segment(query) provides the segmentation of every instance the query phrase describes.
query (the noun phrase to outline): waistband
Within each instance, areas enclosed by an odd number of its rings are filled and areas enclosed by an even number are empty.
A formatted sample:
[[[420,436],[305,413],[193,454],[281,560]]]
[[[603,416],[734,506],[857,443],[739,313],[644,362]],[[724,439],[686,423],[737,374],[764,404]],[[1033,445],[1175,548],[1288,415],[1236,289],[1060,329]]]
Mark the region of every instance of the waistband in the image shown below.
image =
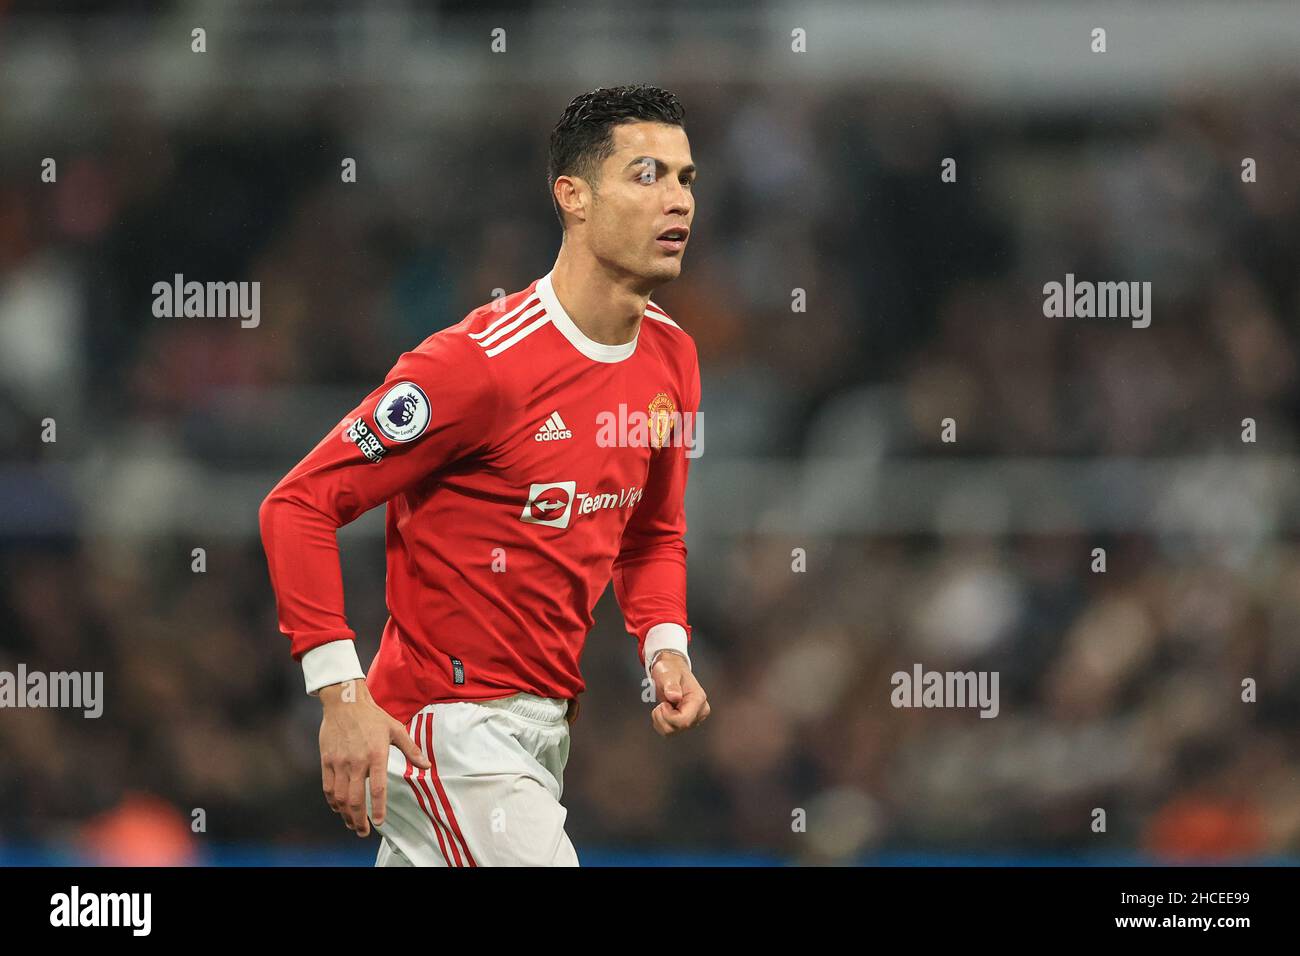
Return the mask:
[[[524,692],[520,692],[504,698],[474,702],[480,705],[499,708],[523,717],[548,723],[564,723],[569,707],[569,701],[565,699],[545,698]]]

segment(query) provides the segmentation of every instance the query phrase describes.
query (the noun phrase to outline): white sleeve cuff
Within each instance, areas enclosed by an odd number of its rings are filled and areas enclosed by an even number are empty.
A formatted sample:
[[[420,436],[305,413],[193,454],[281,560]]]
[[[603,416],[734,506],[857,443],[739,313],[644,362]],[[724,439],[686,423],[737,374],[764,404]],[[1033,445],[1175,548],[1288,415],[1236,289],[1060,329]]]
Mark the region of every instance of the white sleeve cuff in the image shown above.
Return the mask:
[[[655,656],[659,651],[668,650],[678,651],[685,657],[689,668],[691,664],[687,649],[688,643],[687,632],[682,625],[674,623],[662,623],[653,626],[648,630],[643,648],[647,679],[653,683],[651,671]]]
[[[303,654],[301,661],[307,693],[314,696],[325,686],[365,677],[360,664],[354,641],[350,639],[341,639],[321,645]]]

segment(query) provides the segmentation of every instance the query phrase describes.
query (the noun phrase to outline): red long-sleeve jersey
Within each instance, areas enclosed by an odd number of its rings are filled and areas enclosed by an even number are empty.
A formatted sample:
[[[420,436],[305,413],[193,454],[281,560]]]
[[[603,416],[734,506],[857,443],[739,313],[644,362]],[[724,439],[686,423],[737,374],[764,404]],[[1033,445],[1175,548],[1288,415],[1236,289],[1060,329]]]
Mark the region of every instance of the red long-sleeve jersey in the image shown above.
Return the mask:
[[[345,613],[336,529],[386,501],[387,603],[390,614],[366,681],[376,702],[403,723],[429,702],[500,698],[521,691],[552,698],[573,698],[585,688],[578,664],[596,603],[612,579],[628,632],[636,638],[640,660],[662,648],[686,652],[691,631],[686,612],[685,488],[692,448],[698,448],[699,366],[693,339],[651,302],[633,342],[610,346],[587,338],[558,303],[547,274],[524,290],[480,307],[401,356],[386,378],[277,484],[260,507],[259,520],[282,630],[306,673],[308,691],[361,675]]]

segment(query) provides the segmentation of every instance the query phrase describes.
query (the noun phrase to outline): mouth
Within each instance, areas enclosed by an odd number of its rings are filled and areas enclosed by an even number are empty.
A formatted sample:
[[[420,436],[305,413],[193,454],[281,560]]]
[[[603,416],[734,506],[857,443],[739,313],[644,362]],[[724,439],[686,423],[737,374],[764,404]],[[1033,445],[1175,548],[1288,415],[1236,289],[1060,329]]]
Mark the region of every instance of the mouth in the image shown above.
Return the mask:
[[[684,249],[690,232],[688,227],[673,227],[666,230],[657,237],[656,242],[666,251],[672,253],[679,253]]]

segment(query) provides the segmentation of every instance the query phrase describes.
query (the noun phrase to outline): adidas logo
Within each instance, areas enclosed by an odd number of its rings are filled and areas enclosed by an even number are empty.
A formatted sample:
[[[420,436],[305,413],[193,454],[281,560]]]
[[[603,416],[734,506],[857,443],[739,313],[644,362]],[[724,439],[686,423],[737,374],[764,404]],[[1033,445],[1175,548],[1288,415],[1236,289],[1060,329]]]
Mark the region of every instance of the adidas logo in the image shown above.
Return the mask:
[[[539,442],[554,441],[572,438],[572,431],[568,429],[557,411],[552,413],[534,436],[534,440]]]

